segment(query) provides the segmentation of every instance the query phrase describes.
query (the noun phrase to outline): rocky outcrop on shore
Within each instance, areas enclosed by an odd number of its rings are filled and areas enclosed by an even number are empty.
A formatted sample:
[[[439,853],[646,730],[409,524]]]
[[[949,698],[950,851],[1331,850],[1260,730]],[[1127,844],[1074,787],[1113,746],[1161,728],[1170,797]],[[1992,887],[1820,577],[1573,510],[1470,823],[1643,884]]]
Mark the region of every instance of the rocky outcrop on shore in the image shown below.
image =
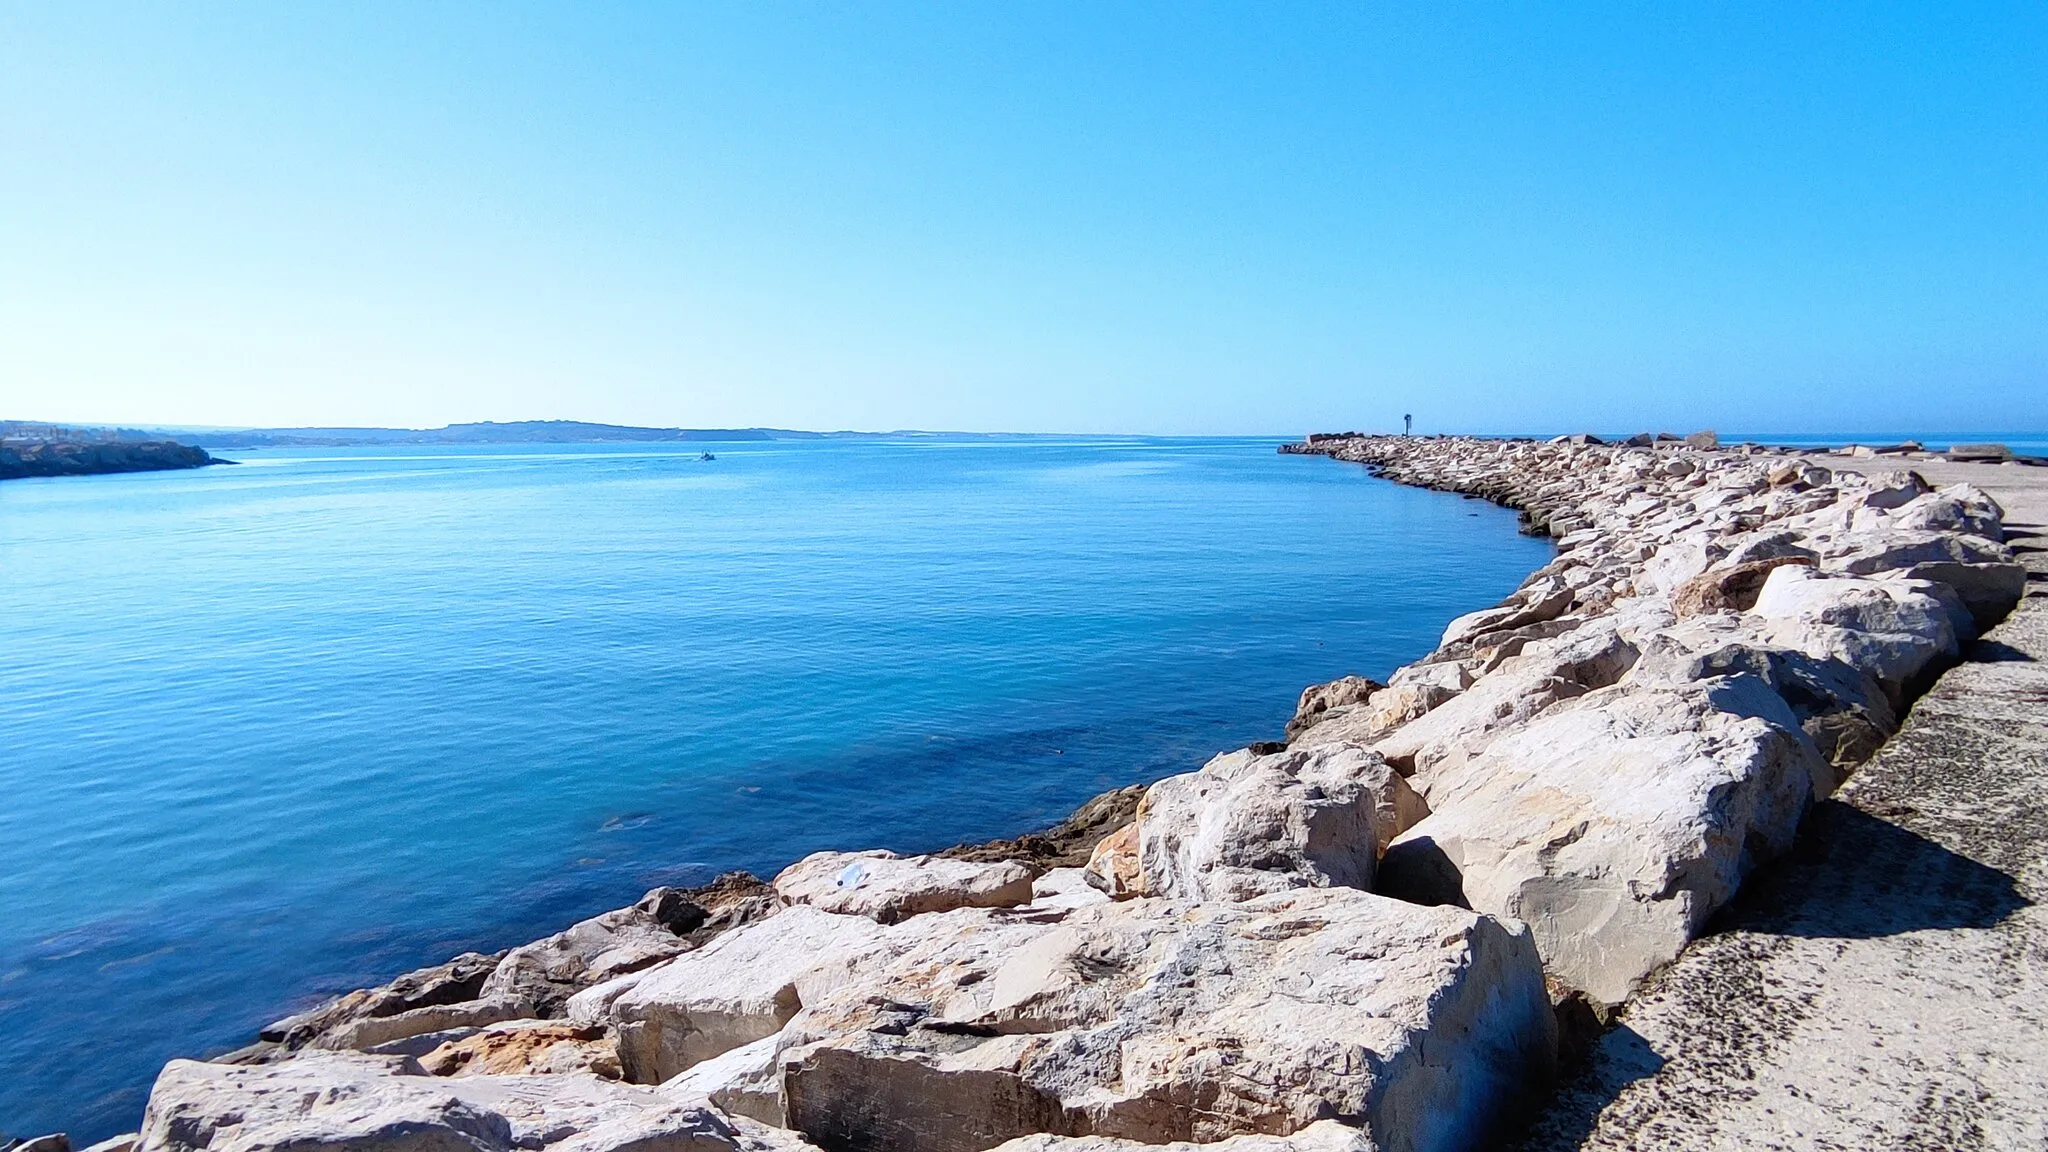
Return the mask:
[[[198,468],[217,463],[227,463],[198,448],[171,441],[128,441],[0,440],[0,479],[101,474]]]
[[[1474,1149],[1505,1132],[1553,1083],[1562,1033],[1618,1005],[1679,953],[1758,865],[1788,849],[1806,812],[1872,754],[1914,696],[2018,595],[1996,501],[1966,484],[1936,490],[1910,471],[1861,475],[1699,442],[1593,443],[1343,436],[1303,446],[1411,483],[1478,495],[1521,509],[1529,529],[1557,537],[1558,555],[1504,602],[1450,621],[1438,650],[1380,683],[1355,676],[1308,690],[1282,740],[1220,755],[1198,770],[1104,797],[1051,833],[930,856],[836,852],[803,859],[768,884],[740,875],[688,893],[669,889],[501,956],[468,955],[281,1021],[225,1064],[172,1063],[157,1084],[138,1145],[142,1152],[320,1146],[374,1152],[428,1145],[458,1150],[820,1147],[827,1152],[1044,1152],[1203,1142],[1259,1152]]]

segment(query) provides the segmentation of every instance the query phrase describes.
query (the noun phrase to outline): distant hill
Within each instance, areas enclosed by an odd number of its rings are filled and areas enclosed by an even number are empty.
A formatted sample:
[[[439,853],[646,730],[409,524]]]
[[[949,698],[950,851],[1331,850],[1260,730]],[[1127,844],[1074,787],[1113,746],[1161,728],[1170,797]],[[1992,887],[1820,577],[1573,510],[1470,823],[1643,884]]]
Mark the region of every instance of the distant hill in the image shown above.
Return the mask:
[[[434,429],[316,427],[216,430],[180,430],[180,439],[209,448],[242,448],[281,445],[319,445],[336,446],[382,444],[663,442],[730,442],[822,438],[821,433],[776,429],[698,429],[643,427],[561,420],[457,423]]]

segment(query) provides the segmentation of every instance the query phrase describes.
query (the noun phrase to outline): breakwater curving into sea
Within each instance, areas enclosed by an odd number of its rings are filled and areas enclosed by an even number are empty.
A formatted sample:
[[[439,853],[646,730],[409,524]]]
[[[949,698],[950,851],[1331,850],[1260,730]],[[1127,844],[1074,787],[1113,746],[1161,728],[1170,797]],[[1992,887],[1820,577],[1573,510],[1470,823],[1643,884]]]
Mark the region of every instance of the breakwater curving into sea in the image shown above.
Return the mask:
[[[1540,1102],[1574,1047],[1686,947],[1758,867],[1788,851],[1804,815],[1882,747],[1913,700],[2021,595],[2026,575],[2003,538],[2003,508],[1969,483],[1936,488],[1913,471],[1842,471],[1769,453],[1687,445],[1342,437],[1312,447],[1403,482],[1485,497],[1522,510],[1529,529],[1555,538],[1558,554],[1504,601],[1452,620],[1435,652],[1380,681],[1352,676],[1307,690],[1285,734],[1097,804],[1038,842],[914,857],[881,851],[817,853],[766,882],[734,875],[704,889],[669,889],[504,954],[471,954],[275,1023],[250,1047],[214,1063],[174,1062],[160,1075],[137,1143],[146,1149],[269,1148],[308,1140],[368,1150],[428,1136],[468,1147],[628,1148],[651,1143],[865,1152],[1091,1149],[1188,1141],[1264,1149],[1443,1149],[1485,1146]]]

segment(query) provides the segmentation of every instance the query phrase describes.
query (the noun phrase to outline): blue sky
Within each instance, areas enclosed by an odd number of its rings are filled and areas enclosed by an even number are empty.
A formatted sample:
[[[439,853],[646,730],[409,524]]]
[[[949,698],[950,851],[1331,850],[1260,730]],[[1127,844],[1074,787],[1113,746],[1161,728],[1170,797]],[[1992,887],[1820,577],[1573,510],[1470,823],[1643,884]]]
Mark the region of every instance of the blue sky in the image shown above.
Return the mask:
[[[651,424],[1202,433],[1389,427],[1413,411],[1419,431],[1685,428],[1950,431],[2048,428],[2048,6],[2028,5],[743,4],[11,4],[0,8],[0,416],[204,424],[430,424],[473,419],[568,418]]]

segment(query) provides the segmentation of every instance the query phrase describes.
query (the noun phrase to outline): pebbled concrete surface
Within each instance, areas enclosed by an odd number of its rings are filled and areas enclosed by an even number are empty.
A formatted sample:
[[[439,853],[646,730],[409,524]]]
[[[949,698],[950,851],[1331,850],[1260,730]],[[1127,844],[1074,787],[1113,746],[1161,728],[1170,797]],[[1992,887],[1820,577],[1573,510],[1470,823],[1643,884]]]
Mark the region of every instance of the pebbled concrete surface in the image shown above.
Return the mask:
[[[2032,572],[2026,600],[1914,705],[1901,732],[1836,795],[1811,813],[1792,856],[1759,873],[1714,927],[1634,1000],[1518,1146],[1529,1152],[1576,1149],[2048,1149],[2048,468],[1913,463],[1934,484],[1967,480],[1991,492],[2007,509],[2008,538]]]

